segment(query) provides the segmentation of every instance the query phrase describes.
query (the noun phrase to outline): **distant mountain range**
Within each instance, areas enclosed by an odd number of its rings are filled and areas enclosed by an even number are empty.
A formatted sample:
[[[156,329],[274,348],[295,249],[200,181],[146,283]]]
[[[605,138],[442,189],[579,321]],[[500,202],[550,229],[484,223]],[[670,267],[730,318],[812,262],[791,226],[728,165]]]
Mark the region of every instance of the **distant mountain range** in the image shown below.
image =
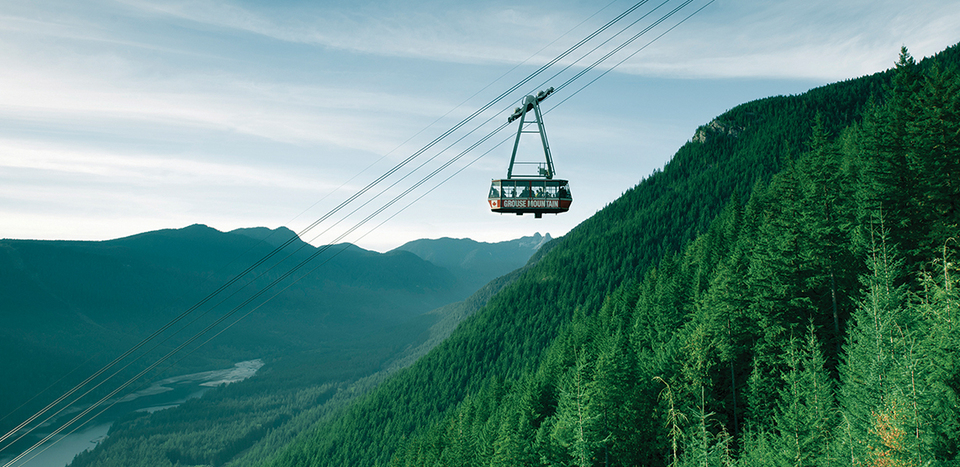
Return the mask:
[[[425,260],[450,271],[462,281],[468,290],[475,291],[494,278],[521,267],[525,264],[531,255],[552,239],[549,234],[543,236],[538,232],[531,237],[524,237],[514,240],[495,243],[478,242],[468,239],[454,239],[445,237],[438,239],[422,239],[409,242],[392,251],[406,251],[414,254]]]
[[[351,360],[351,365],[332,365],[327,378],[338,379],[345,372],[359,373],[376,368],[398,349],[419,344],[425,330],[439,317],[424,314],[449,303],[463,300],[484,284],[523,265],[548,237],[536,236],[500,243],[482,243],[467,239],[418,240],[384,254],[345,244],[317,248],[300,240],[290,229],[246,228],[224,233],[201,224],[178,229],[159,230],[108,241],[68,241],[0,240],[0,357],[0,374],[4,374],[0,410],[3,415],[73,370],[50,391],[67,388],[226,284],[231,284],[157,339],[171,337],[145,358],[143,362],[172,348],[219,317],[236,309],[233,315],[211,331],[215,332],[245,314],[250,314],[212,342],[178,364],[175,370],[190,371],[249,358],[269,358],[297,352],[324,350],[331,359]],[[243,301],[274,283],[273,287],[249,303]],[[13,415],[0,423],[1,429],[19,418]],[[284,273],[303,263],[295,273],[284,279]],[[171,335],[180,326],[186,327],[179,335]]]

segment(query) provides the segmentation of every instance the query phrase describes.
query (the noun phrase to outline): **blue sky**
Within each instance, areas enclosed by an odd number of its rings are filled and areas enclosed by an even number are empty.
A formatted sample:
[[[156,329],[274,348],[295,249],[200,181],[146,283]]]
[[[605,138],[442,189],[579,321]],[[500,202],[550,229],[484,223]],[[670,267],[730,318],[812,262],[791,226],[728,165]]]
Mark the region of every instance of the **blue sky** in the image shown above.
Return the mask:
[[[65,239],[110,239],[146,231],[202,223],[223,230],[255,226],[303,228],[634,2],[538,1],[394,1],[380,2],[91,0],[86,2],[38,0],[0,3],[0,238]],[[552,68],[350,205],[360,209],[346,219],[338,214],[303,237],[318,245],[339,239],[382,252],[416,238],[467,237],[482,241],[502,241],[538,232],[561,236],[665,163],[701,124],[742,102],[773,95],[799,93],[816,86],[876,72],[892,66],[903,44],[919,59],[960,41],[960,5],[955,0],[869,1],[718,1],[638,53],[640,47],[708,1],[697,0],[597,69],[544,102],[545,121],[559,177],[571,179],[575,201],[570,213],[538,219],[490,213],[484,199],[491,179],[504,177],[511,147],[486,143],[356,230],[349,228],[501,123],[524,94],[561,83],[599,55],[594,54],[551,81]],[[574,96],[576,90],[632,52],[634,56]],[[371,197],[436,154],[436,158],[377,198]],[[491,122],[440,154],[442,149],[489,118]],[[663,0],[646,3],[628,21],[654,9]],[[655,11],[652,18],[682,3],[673,0]],[[512,127],[490,141],[509,139]],[[556,70],[582,55],[574,52]],[[438,183],[460,169],[460,173],[435,189]]]

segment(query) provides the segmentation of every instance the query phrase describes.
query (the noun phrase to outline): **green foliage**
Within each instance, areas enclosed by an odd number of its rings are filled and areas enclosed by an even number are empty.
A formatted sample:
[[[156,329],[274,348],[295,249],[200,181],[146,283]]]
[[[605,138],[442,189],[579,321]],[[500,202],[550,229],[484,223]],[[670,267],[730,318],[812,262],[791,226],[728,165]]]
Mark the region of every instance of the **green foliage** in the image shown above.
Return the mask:
[[[890,73],[819,89],[802,96],[765,100],[731,111],[700,131],[669,165],[566,237],[527,274],[539,283],[518,279],[518,288],[556,280],[582,291],[604,294],[602,304],[589,296],[567,302],[568,290],[553,287],[535,295],[509,290],[476,317],[485,327],[463,326],[452,336],[467,352],[449,350],[448,365],[477,358],[466,342],[496,342],[499,355],[534,338],[495,325],[500,319],[524,326],[537,326],[526,317],[547,302],[572,318],[539,330],[562,329],[535,364],[508,356],[509,365],[494,364],[469,382],[497,375],[505,380],[495,404],[513,403],[522,408],[479,419],[466,416],[483,394],[452,402],[442,420],[473,420],[477,444],[454,452],[450,432],[425,445],[434,429],[411,426],[413,436],[399,446],[405,465],[429,465],[432,459],[462,459],[469,465],[505,464],[580,465],[916,465],[957,460],[958,432],[957,290],[953,264],[959,231],[945,200],[960,200],[957,185],[946,179],[955,160],[938,156],[958,149],[958,143],[939,132],[916,104],[921,93],[946,107],[938,115],[955,113],[958,77],[935,66],[915,63],[904,50],[897,68]],[[738,167],[746,174],[765,164],[782,168],[775,176],[718,183],[732,202],[710,208],[705,223],[670,205],[669,190],[660,184],[676,175],[691,191],[711,200],[719,191],[691,184],[709,170]],[[658,232],[656,225],[638,224],[649,207],[687,219],[690,237],[673,230],[662,233],[660,250],[645,249],[647,231]],[[614,270],[631,270],[639,274],[605,282]],[[648,190],[666,198],[633,205]],[[697,166],[707,154],[728,157]],[[762,144],[770,160],[755,162]],[[635,258],[657,257],[648,269]],[[769,120],[762,137],[752,132]],[[613,223],[604,215],[609,212],[622,217]]]
[[[793,338],[785,355],[787,370],[781,375],[782,387],[774,421],[774,430],[780,450],[777,459],[779,464],[787,466],[818,465],[830,465],[830,444],[832,440],[832,431],[837,424],[836,420],[833,381],[826,372],[825,363],[813,325],[808,327],[807,337],[802,346]]]

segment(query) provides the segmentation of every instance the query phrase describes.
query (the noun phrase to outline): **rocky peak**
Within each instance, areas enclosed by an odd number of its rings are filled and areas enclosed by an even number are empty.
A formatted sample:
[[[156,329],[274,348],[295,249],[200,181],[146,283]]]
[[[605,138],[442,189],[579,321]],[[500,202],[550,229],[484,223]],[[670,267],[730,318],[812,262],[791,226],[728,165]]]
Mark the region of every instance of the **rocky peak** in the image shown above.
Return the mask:
[[[727,135],[736,138],[738,137],[743,128],[735,126],[731,124],[724,123],[715,119],[706,125],[699,127],[691,141],[703,144],[707,142],[713,137],[717,135]]]

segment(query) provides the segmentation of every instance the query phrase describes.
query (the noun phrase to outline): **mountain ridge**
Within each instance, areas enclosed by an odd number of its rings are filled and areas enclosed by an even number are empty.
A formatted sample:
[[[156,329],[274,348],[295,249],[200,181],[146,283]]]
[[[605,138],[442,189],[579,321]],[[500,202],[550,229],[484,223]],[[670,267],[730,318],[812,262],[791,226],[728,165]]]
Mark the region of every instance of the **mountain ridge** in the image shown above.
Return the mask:
[[[408,242],[390,251],[407,251],[453,272],[468,282],[467,288],[473,290],[479,289],[492,277],[497,277],[524,266],[530,257],[553,238],[548,234],[541,236],[539,232],[532,236],[501,242],[480,242],[469,239],[455,239],[447,237],[435,239],[421,239]]]
[[[107,362],[110,355],[117,355],[173,317],[197,303],[217,285],[224,284],[276,248],[292,240],[272,261],[254,268],[244,279],[221,294],[227,300],[214,310],[219,315],[240,301],[228,296],[250,281],[249,290],[266,286],[288,268],[322,250],[302,241],[288,228],[269,229],[262,227],[222,232],[200,223],[181,228],[157,230],[104,241],[0,239],[0,290],[4,311],[0,316],[1,354],[21,357],[5,359],[0,372],[7,375],[0,412],[9,413],[19,403],[74,369],[77,376]],[[406,251],[379,253],[348,244],[337,244],[316,258],[308,267],[324,262],[322,267],[296,283],[282,282],[279,286],[291,285],[289,292],[268,303],[218,339],[218,346],[202,350],[178,366],[185,372],[213,368],[236,358],[262,358],[278,352],[301,351],[318,346],[326,348],[355,340],[379,349],[376,336],[399,332],[397,326],[408,326],[400,340],[405,345],[419,345],[420,334],[439,317],[419,316],[448,303],[462,300],[472,293],[462,277]],[[388,355],[370,352],[370,372]],[[154,353],[169,350],[170,344],[163,344]],[[65,390],[70,378],[59,384]],[[379,338],[385,342],[399,337]],[[211,321],[204,317],[197,324]],[[12,416],[2,423],[13,423]]]

